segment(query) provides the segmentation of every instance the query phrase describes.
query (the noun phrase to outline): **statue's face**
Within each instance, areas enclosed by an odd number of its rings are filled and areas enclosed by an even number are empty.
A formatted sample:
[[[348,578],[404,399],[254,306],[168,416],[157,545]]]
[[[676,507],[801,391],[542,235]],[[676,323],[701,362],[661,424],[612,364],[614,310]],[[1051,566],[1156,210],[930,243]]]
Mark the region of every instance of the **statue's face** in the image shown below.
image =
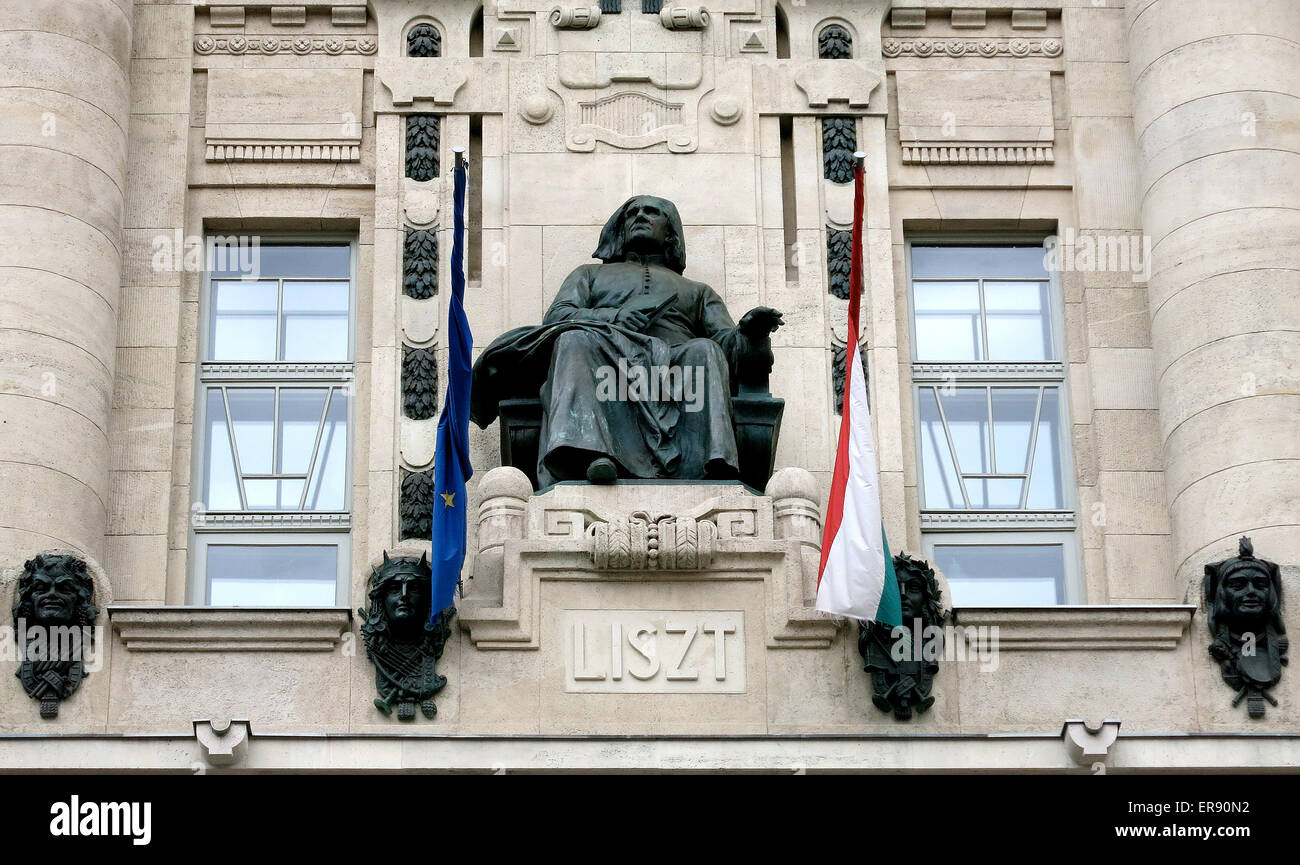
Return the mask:
[[[426,615],[429,600],[427,578],[414,574],[399,574],[389,581],[384,599],[386,612],[389,622],[396,624],[406,624],[413,621],[420,622]]]
[[[629,206],[625,214],[624,228],[626,241],[628,245],[640,248],[663,248],[667,241],[670,221],[668,215],[655,198],[636,198]]]
[[[54,565],[36,572],[31,582],[30,595],[33,611],[38,622],[63,624],[74,622],[81,605],[81,600],[77,578],[67,572],[59,565]]]
[[[1239,619],[1245,620],[1256,619],[1266,614],[1269,610],[1272,591],[1271,582],[1268,576],[1255,570],[1242,570],[1233,573],[1224,581],[1221,587],[1228,610]]]
[[[902,616],[905,625],[911,620],[923,616],[926,588],[923,579],[919,576],[911,576],[900,583]]]

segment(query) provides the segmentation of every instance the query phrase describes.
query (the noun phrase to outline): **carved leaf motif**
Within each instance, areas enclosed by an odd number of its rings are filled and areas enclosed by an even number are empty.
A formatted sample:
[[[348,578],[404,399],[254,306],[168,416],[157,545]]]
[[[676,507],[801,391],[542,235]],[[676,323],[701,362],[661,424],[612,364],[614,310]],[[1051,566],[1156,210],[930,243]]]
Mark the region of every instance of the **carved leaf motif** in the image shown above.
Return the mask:
[[[399,498],[400,538],[404,540],[414,538],[423,540],[431,537],[432,508],[435,489],[434,470],[431,468],[421,472],[411,472],[405,469],[400,470],[402,476]]]
[[[821,31],[818,36],[818,45],[819,59],[852,59],[852,36],[844,27],[832,24]]]
[[[822,119],[824,177],[836,183],[846,183],[853,181],[854,165],[853,155],[857,149],[855,118],[847,117],[828,117]]]
[[[411,114],[406,117],[406,176],[417,181],[428,181],[438,176],[439,172],[438,150],[440,135],[440,116],[431,114]]]
[[[852,234],[850,230],[827,228],[827,263],[829,290],[831,294],[838,298],[847,300],[849,296],[852,246]]]
[[[428,299],[436,294],[438,286],[438,250],[436,229],[406,228],[403,256],[403,291],[407,296],[417,299]]]
[[[431,58],[441,56],[441,36],[436,28],[432,24],[422,23],[414,27],[408,32],[407,41],[407,53],[409,57]]]
[[[415,420],[425,420],[433,417],[437,414],[438,374],[435,348],[414,348],[404,345],[403,350],[402,383],[403,413],[408,417]]]

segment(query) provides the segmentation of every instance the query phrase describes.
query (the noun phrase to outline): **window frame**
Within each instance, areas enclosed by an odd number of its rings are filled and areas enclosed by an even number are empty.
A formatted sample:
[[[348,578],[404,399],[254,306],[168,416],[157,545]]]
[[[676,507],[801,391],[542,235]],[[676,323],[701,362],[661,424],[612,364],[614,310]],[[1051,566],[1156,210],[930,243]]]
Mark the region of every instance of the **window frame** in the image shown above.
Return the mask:
[[[909,232],[903,241],[909,338],[909,364],[919,529],[924,554],[932,560],[934,544],[1010,546],[1064,544],[1065,582],[1059,605],[1082,603],[1084,598],[1078,513],[1079,501],[1074,458],[1072,405],[1068,380],[1069,348],[1066,342],[1065,305],[1059,271],[1046,269],[1049,325],[1056,361],[918,361],[917,312],[913,258],[913,246],[998,247],[1041,246],[1051,232]],[[1062,505],[1059,509],[926,508],[922,431],[920,412],[922,388],[942,387],[1040,387],[1057,389],[1060,411],[1060,434]],[[1009,281],[972,274],[966,280]]]
[[[208,361],[213,335],[213,286],[210,238],[230,233],[206,228],[204,235],[204,267],[199,303],[193,398],[191,478],[192,505],[188,528],[190,554],[186,593],[188,604],[208,607],[209,586],[206,572],[208,549],[213,544],[261,545],[268,546],[303,544],[337,547],[335,605],[348,606],[350,590],[350,564],[354,500],[355,401],[359,262],[359,241],[355,233],[248,233],[258,237],[260,246],[304,245],[348,247],[348,296],[347,359],[343,361]],[[207,395],[210,389],[224,387],[242,388],[292,388],[337,387],[347,396],[343,511],[207,510],[205,503],[207,416]],[[329,281],[318,278],[276,277],[285,281]],[[277,345],[282,324],[277,320]]]
[[[935,546],[986,546],[990,545],[1014,547],[1045,546],[1062,546],[1064,563],[1062,598],[1055,606],[1069,605],[1075,602],[1071,599],[1084,597],[1081,566],[1081,553],[1077,531],[1038,531],[978,529],[971,531],[934,531],[922,535],[922,548],[924,557],[931,562],[935,561]],[[1040,606],[1025,604],[1001,604],[996,607],[1029,606]],[[969,606],[989,606],[985,605],[964,605]]]

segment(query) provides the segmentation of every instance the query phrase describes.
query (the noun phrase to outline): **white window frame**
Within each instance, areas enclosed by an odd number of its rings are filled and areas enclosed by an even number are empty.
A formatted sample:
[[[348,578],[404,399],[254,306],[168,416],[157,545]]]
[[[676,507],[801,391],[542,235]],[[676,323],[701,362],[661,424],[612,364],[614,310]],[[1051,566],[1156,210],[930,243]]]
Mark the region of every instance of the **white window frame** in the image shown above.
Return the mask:
[[[358,241],[354,233],[284,234],[258,233],[261,245],[347,245],[349,256],[348,360],[337,362],[206,361],[211,349],[212,303],[211,247],[206,240],[223,232],[210,230],[205,235],[205,258],[199,312],[194,402],[191,487],[195,502],[190,514],[187,604],[208,607],[207,558],[210,545],[276,546],[301,545],[336,546],[335,606],[350,606],[350,571],[354,465],[356,336],[358,289]],[[221,385],[252,388],[295,387],[342,387],[348,395],[343,511],[207,511],[203,504],[206,463],[207,390]]]
[[[1072,434],[1063,294],[1058,271],[1047,270],[1049,315],[1056,361],[918,361],[917,356],[917,312],[912,262],[913,246],[942,246],[981,247],[1041,245],[1046,234],[1020,232],[967,234],[910,232],[904,240],[913,402],[913,424],[919,515],[923,552],[932,562],[934,545],[1063,545],[1065,557],[1065,584],[1058,605],[1081,604],[1085,597],[1082,575]],[[925,483],[920,405],[922,389],[944,385],[980,387],[1054,387],[1059,394],[1062,507],[1058,509],[925,509]],[[996,279],[972,273],[966,280]],[[1028,496],[1028,481],[1022,495]]]

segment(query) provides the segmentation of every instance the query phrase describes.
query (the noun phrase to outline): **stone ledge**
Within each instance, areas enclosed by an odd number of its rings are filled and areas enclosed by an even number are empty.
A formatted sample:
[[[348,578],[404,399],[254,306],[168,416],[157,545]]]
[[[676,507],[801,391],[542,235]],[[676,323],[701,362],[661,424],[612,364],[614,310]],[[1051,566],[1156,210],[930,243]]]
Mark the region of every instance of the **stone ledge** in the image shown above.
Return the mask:
[[[1023,607],[959,607],[953,611],[953,621],[964,628],[998,627],[998,651],[1125,650],[1171,650],[1177,647],[1196,610],[1194,605],[1096,605],[1091,606]]]
[[[223,651],[332,651],[340,644],[343,634],[350,630],[351,610],[337,607],[305,609],[269,608],[109,606],[108,611],[109,620],[128,651],[165,651],[176,652]]]

